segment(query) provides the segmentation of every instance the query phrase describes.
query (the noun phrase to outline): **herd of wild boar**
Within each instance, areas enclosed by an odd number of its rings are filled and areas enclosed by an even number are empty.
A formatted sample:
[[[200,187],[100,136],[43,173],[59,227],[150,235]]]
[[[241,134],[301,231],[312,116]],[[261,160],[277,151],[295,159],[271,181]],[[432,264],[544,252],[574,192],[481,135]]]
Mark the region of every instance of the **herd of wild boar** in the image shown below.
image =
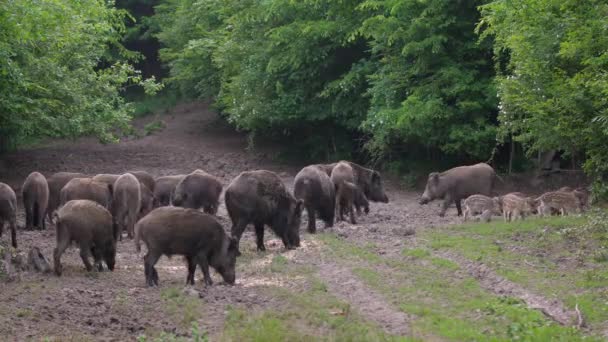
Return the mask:
[[[264,251],[264,227],[268,226],[282,241],[287,250],[300,247],[300,226],[302,211],[306,209],[308,217],[308,232],[315,233],[317,216],[324,222],[326,229],[347,216],[353,225],[363,210],[369,214],[369,201],[388,203],[379,172],[346,160],[337,163],[309,165],[295,176],[293,194],[289,191],[277,174],[264,170],[242,172],[224,189],[220,180],[207,172],[198,169],[187,175],[176,175],[154,178],[146,171],[130,171],[123,174],[99,174],[94,176],[69,172],[58,172],[47,178],[39,172],[32,172],[23,183],[22,194],[26,229],[45,229],[45,219],[56,226],[56,247],[53,252],[54,270],[59,277],[62,273],[61,255],[73,243],[79,246],[81,258],[87,270],[103,270],[102,261],[110,271],[115,267],[116,245],[125,235],[133,240],[139,253],[142,240],[148,249],[144,257],[144,272],[147,285],[156,286],[159,280],[155,265],[161,256],[183,255],[188,267],[187,284],[194,284],[194,276],[197,265],[203,271],[205,285],[212,285],[209,266],[215,269],[228,284],[234,284],[236,259],[239,254],[239,240],[248,225],[253,224],[258,250]],[[535,198],[519,192],[490,198],[497,175],[490,165],[480,164],[457,167],[441,173],[430,173],[420,204],[424,204],[436,199],[444,199],[439,215],[443,216],[451,202],[455,203],[459,216],[463,214],[460,202],[464,200],[464,220],[476,215],[489,222],[492,215],[503,215],[506,220],[536,213],[543,215],[558,213],[565,215],[576,210],[582,211],[587,204],[587,192],[583,189],[564,188]],[[17,198],[10,186],[0,182],[0,236],[6,222],[10,226],[12,245],[17,248],[16,225]],[[216,217],[222,191],[232,225],[229,237]],[[89,263],[92,255],[95,265]]]

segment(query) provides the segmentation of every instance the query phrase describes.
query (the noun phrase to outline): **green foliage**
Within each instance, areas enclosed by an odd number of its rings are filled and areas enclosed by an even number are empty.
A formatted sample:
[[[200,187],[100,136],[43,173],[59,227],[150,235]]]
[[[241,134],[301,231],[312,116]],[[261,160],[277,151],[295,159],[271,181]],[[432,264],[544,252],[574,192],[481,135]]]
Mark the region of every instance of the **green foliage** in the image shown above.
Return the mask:
[[[483,19],[478,27],[484,37],[492,36],[495,41],[494,50],[497,61],[500,107],[501,134],[505,136],[511,134],[531,152],[558,149],[571,153],[587,153],[585,168],[597,181],[596,188],[602,187],[603,196],[608,194],[605,183],[608,178],[608,150],[606,146],[608,129],[608,4],[601,0],[582,1],[572,0],[498,0],[481,7]]]
[[[170,81],[186,95],[201,97],[213,96],[230,121],[243,130],[268,136],[287,138],[305,154],[316,159],[352,156],[351,152],[361,150],[366,140],[371,139],[368,150],[383,158],[396,145],[405,143],[438,149],[454,155],[479,158],[488,156],[495,136],[492,120],[495,115],[496,97],[492,82],[493,71],[490,46],[479,46],[473,28],[478,18],[477,1],[467,0],[465,4],[440,1],[421,2],[413,0],[383,1],[268,1],[166,0],[156,8],[160,32],[157,36],[164,45],[161,56],[171,68]]]
[[[0,149],[12,148],[35,137],[48,136],[73,137],[85,134],[96,135],[103,141],[115,141],[112,129],[126,127],[129,120],[130,107],[120,95],[122,87],[129,84],[139,84],[153,92],[161,87],[151,79],[144,81],[138,72],[127,62],[131,54],[119,44],[123,33],[125,12],[115,9],[112,2],[99,0],[79,2],[56,0],[0,1]]]

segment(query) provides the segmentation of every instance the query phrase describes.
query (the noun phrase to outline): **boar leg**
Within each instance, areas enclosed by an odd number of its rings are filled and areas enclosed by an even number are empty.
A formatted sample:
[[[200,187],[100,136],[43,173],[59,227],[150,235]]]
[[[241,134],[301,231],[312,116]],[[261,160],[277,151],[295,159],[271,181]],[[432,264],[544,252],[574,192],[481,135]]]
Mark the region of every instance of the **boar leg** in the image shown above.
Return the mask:
[[[212,286],[213,282],[210,275],[209,270],[209,265],[207,257],[204,253],[199,253],[197,257],[198,263],[203,273],[204,277],[204,281],[206,286]]]
[[[466,222],[467,222],[469,214],[470,214],[470,210],[468,206],[465,206],[464,213],[463,221]]]
[[[350,218],[351,224],[357,224],[355,217],[355,212],[354,205],[352,203],[348,203],[350,204],[349,206]]]
[[[447,195],[446,195],[442,204],[441,207],[439,214],[440,217],[444,217],[448,207],[453,200],[452,200],[451,196]]]
[[[103,270],[102,260],[102,256],[100,248],[95,248],[97,247],[93,246],[90,251],[93,256],[95,266],[99,272],[102,272]]]
[[[457,200],[454,200],[457,210],[458,216],[462,216],[463,215],[461,205],[461,200],[459,199],[455,199]]]
[[[24,206],[25,212],[25,222],[26,220],[25,227],[27,229],[31,229],[32,227],[33,211],[29,204],[25,204]]]
[[[242,235],[247,225],[247,222],[243,220],[237,220],[233,225],[231,229],[231,233],[232,237],[236,240],[238,246]],[[241,256],[240,249],[239,251],[237,247],[237,256]]]
[[[60,260],[61,256],[68,247],[70,242],[70,240],[69,239],[58,236],[57,239],[57,245],[53,252],[54,262],[54,269],[57,276],[61,276],[62,272],[62,266]],[[58,233],[60,233],[59,230]]]
[[[158,276],[157,272],[154,267],[161,255],[159,254],[154,254],[149,251],[144,257],[144,263],[145,273],[147,284],[150,287],[154,286],[158,286]]]
[[[259,251],[264,251],[266,250],[264,244],[264,224],[262,223],[256,223],[254,224],[255,228],[256,239],[257,249]]]
[[[91,248],[89,244],[85,242],[81,242],[80,247],[80,256],[85,266],[86,270],[90,272],[93,268],[89,260],[89,256]]]
[[[196,264],[191,256],[186,256],[186,257],[188,272],[187,280],[186,284],[189,285],[194,285],[195,283],[194,281],[196,268]]]
[[[308,232],[312,234],[316,233],[316,219],[315,210],[313,206],[309,204],[306,207],[308,218]]]

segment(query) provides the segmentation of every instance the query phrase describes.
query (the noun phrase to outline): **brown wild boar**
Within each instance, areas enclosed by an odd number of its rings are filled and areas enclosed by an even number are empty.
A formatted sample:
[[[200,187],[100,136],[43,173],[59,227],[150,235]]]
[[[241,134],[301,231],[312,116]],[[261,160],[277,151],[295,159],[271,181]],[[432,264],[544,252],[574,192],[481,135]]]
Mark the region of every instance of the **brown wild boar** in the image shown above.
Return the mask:
[[[529,198],[525,197],[518,196],[512,193],[500,197],[500,202],[502,207],[503,217],[505,222],[509,222],[518,217],[522,220],[524,220],[526,215],[530,215],[533,211],[533,207]]]
[[[324,169],[316,165],[310,165],[302,169],[296,176],[294,182],[294,197],[303,201],[308,215],[308,230],[311,234],[316,232],[316,215],[318,214],[321,220],[323,220],[326,228],[333,227],[335,211],[335,190],[334,185]]]
[[[204,281],[207,286],[212,286],[212,281],[209,271],[209,266],[213,267],[222,277],[227,284],[235,284],[235,268],[237,248],[237,241],[228,237],[223,228],[216,218],[197,210],[178,207],[162,207],[154,210],[136,224],[135,231],[135,240],[136,250],[140,253],[140,239],[146,244],[148,250],[144,258],[144,264],[147,286],[158,286],[158,273],[154,267],[161,256],[183,255],[187,262],[188,271],[187,284],[194,285],[194,276],[197,264],[199,265],[204,275]]]
[[[384,203],[388,203],[389,201],[382,184],[382,178],[379,172],[364,167],[355,163],[346,161],[342,161],[336,164],[337,167],[341,163],[348,163],[351,167],[353,171],[354,183],[358,188],[362,190],[367,199],[371,201]]]
[[[555,191],[545,193],[537,198],[539,215],[544,216],[550,215],[552,210],[555,210],[560,212],[562,216],[578,211],[581,212],[583,210],[581,201],[573,192],[565,192]]]
[[[556,191],[561,192],[566,192],[573,193],[579,200],[581,204],[581,210],[585,210],[588,207],[589,203],[589,192],[586,188],[582,187],[581,187],[574,189],[570,187],[566,186],[561,188]]]
[[[11,232],[11,236],[12,246],[17,249],[16,227],[17,223],[16,220],[17,204],[16,195],[12,188],[6,184],[0,182],[0,238],[4,229],[5,223],[8,223]]]
[[[354,190],[355,194],[354,200],[353,202],[356,209],[358,215],[361,215],[361,209],[363,209],[365,213],[365,214],[369,214],[369,202],[367,198],[361,189],[357,186],[356,185]]]
[[[88,177],[82,173],[64,172],[57,172],[47,179],[49,190],[49,198],[47,210],[47,216],[50,222],[52,222],[52,214],[60,205],[60,192],[65,185],[72,179],[77,178],[84,178]]]
[[[468,219],[470,217],[481,214],[486,222],[490,222],[492,214],[500,215],[501,211],[499,199],[490,197],[483,195],[477,194],[470,196],[464,200],[464,221],[466,222]]]
[[[113,185],[102,182],[95,181],[90,178],[74,178],[68,182],[60,192],[60,204],[62,205],[71,200],[84,199],[95,201],[109,210],[112,210]]]
[[[105,208],[97,203],[89,200],[71,200],[66,203],[53,215],[56,223],[56,235],[57,245],[53,252],[54,264],[54,269],[57,276],[61,276],[62,272],[62,267],[60,259],[65,250],[70,246],[72,242],[76,243],[80,249],[80,255],[87,271],[92,271],[93,268],[89,260],[89,256],[92,255],[96,266],[99,271],[103,271],[102,260],[106,263],[108,269],[113,271],[115,264],[117,229],[113,222],[111,213]]]
[[[243,172],[233,180],[227,188],[225,194],[225,201],[228,213],[232,222],[232,236],[239,242],[243,232],[249,223],[253,223],[255,228],[257,249],[261,251],[265,251],[264,240],[264,225],[268,225],[274,233],[282,239],[285,248],[292,249],[300,246],[299,228],[301,221],[301,215],[303,207],[303,201],[297,199],[288,191],[278,175],[270,171],[262,170]]]
[[[155,188],[155,181],[151,174],[145,171],[128,171],[125,173],[129,173],[135,176],[141,184],[145,185],[149,189],[153,192]]]
[[[498,178],[492,167],[484,163],[474,164],[476,165],[455,167],[441,173],[435,172],[430,173],[427,182],[425,190],[419,202],[421,204],[426,204],[435,199],[443,199],[443,203],[439,216],[444,216],[449,205],[454,202],[456,205],[458,216],[462,216],[461,200],[475,194],[490,196],[496,179]]]
[[[353,183],[346,181],[341,183],[337,191],[338,191],[337,198],[339,199],[336,204],[339,220],[344,220],[343,216],[346,212],[350,215],[351,223],[356,224],[354,211],[356,207],[359,216],[361,213],[361,207],[365,208],[367,214],[369,211],[369,203],[361,190]]]
[[[219,179],[201,170],[197,170],[181,179],[174,189],[172,199],[172,204],[176,206],[180,206],[185,208],[198,209],[202,207],[205,212],[209,214],[215,215],[219,207],[219,198],[221,194],[223,186]]]
[[[44,230],[46,228],[45,221],[49,197],[49,187],[46,179],[40,172],[32,172],[27,177],[22,187],[22,193],[23,203],[26,215],[26,229],[36,228]]]
[[[353,168],[348,162],[340,161],[333,169],[330,178],[335,187],[336,195],[335,205],[339,221],[343,220],[343,214],[346,210],[350,215],[350,221],[352,224],[356,224],[353,205],[354,193],[351,187],[345,184],[348,183],[354,185],[355,180]]]
[[[129,238],[133,238],[134,234],[134,226],[140,211],[141,201],[141,195],[140,184],[136,177],[130,173],[126,173],[118,178],[114,184],[113,195],[113,199],[112,203],[113,207],[112,213],[119,231],[118,238],[122,241],[122,233],[126,230]]]
[[[154,207],[167,206],[171,204],[171,200],[174,190],[177,185],[186,175],[174,175],[170,176],[164,176],[156,178],[155,183],[155,187],[153,191],[154,196]]]

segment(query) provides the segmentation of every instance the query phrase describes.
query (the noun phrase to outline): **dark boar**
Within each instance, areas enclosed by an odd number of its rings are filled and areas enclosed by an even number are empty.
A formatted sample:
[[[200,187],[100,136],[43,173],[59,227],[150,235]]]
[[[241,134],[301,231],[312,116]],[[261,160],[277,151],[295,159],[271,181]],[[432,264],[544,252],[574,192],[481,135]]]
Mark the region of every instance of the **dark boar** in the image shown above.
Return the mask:
[[[52,213],[59,207],[60,203],[60,193],[63,187],[71,180],[75,178],[83,178],[87,177],[84,173],[65,172],[57,172],[47,179],[49,190],[49,198],[47,210],[47,216],[50,222],[52,222]]]
[[[335,208],[335,189],[331,180],[326,171],[321,168],[317,165],[312,165],[304,168],[296,175],[294,183],[294,194],[295,198],[303,200],[308,216],[308,230],[311,234],[316,232],[316,213],[324,222],[326,227],[332,227],[334,222]]]
[[[80,255],[87,271],[92,271],[92,266],[89,260],[89,256],[92,255],[96,266],[99,271],[103,271],[102,260],[106,263],[108,269],[113,271],[115,264],[117,228],[113,223],[112,216],[107,209],[95,202],[88,200],[71,200],[64,204],[55,214],[57,247],[54,250],[53,256],[54,260],[54,269],[57,276],[61,276],[62,272],[62,266],[60,260],[62,254],[69,247],[72,242],[76,243],[80,248]]]
[[[170,176],[164,176],[156,178],[155,183],[155,187],[153,192],[154,196],[154,207],[167,206],[171,204],[171,200],[173,192],[176,186],[186,175],[174,175]]]
[[[122,240],[122,233],[126,230],[129,238],[133,238],[134,233],[133,229],[140,211],[141,201],[141,192],[140,187],[141,185],[135,176],[129,173],[126,173],[118,178],[114,184],[113,195],[113,199],[112,203],[113,207],[112,213],[119,230],[119,239]]]
[[[185,208],[198,209],[202,207],[206,213],[216,215],[219,205],[219,198],[222,191],[222,184],[217,178],[201,170],[196,170],[179,181],[173,192],[172,200],[172,204],[176,206],[180,206]]]
[[[16,220],[17,204],[16,195],[12,188],[6,184],[0,182],[0,238],[3,232],[5,223],[6,221],[9,225],[11,233],[12,246],[17,249],[16,228]]]
[[[155,181],[151,174],[145,171],[128,171],[125,173],[129,173],[135,176],[141,184],[145,185],[149,189],[153,192],[155,188]]]
[[[440,173],[436,172],[430,173],[425,190],[420,200],[420,204],[425,204],[436,199],[443,199],[444,201],[439,215],[444,216],[449,205],[454,201],[458,212],[458,216],[462,216],[461,200],[475,194],[490,196],[497,177],[492,167],[484,163],[480,163],[475,165],[456,167]]]
[[[112,210],[113,185],[102,182],[95,181],[90,178],[74,178],[68,182],[60,192],[60,200],[61,206],[71,200],[84,199],[95,201],[109,210]]]
[[[233,180],[226,190],[225,199],[227,210],[233,224],[231,231],[237,242],[237,247],[244,230],[249,223],[253,223],[255,228],[257,249],[261,251],[265,251],[264,240],[264,225],[268,225],[274,233],[282,239],[285,248],[292,249],[300,245],[299,229],[304,201],[295,199],[287,190],[281,180],[275,173],[264,170],[255,171],[243,172]]]
[[[366,168],[353,162],[342,161],[335,166],[341,163],[348,163],[351,167],[353,171],[354,181],[353,183],[361,189],[368,200],[376,202],[386,203],[390,202],[383,187],[382,180],[380,173],[374,170]]]
[[[49,197],[49,188],[46,178],[38,172],[33,172],[28,175],[22,187],[22,195],[24,207],[26,215],[26,228],[29,229],[35,227],[39,229],[46,229],[45,220]]]
[[[358,215],[361,215],[361,210],[363,207],[365,214],[369,214],[369,201],[361,189],[357,186],[355,186],[354,193],[355,194],[354,199],[354,205],[356,209]]]
[[[198,263],[204,275],[205,285],[212,286],[212,280],[209,273],[209,266],[213,267],[221,275],[225,282],[235,284],[235,268],[237,248],[237,242],[227,236],[223,228],[215,217],[196,210],[177,207],[162,207],[154,210],[136,224],[135,231],[135,243],[137,251],[141,251],[140,238],[146,244],[148,251],[144,258],[145,275],[148,286],[158,285],[158,274],[154,267],[161,256],[184,255],[187,262],[188,271],[187,284],[194,285],[194,275]]]

